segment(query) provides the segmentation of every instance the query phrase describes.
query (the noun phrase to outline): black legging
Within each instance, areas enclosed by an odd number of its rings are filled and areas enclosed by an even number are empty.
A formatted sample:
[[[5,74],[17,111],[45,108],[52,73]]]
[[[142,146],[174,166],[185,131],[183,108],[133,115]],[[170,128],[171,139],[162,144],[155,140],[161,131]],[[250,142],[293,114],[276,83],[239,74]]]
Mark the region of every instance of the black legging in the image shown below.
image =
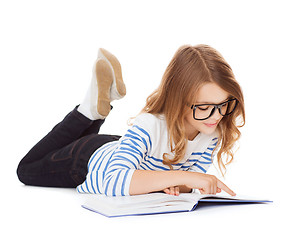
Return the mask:
[[[117,140],[122,136],[112,135],[108,135],[98,134],[100,127],[106,120],[90,120],[77,111],[77,107],[71,112],[59,123],[42,139],[32,148],[20,162],[17,169],[17,174],[20,181],[27,185],[54,187],[75,187],[84,182],[88,171],[87,166],[90,157],[96,149],[106,143]]]

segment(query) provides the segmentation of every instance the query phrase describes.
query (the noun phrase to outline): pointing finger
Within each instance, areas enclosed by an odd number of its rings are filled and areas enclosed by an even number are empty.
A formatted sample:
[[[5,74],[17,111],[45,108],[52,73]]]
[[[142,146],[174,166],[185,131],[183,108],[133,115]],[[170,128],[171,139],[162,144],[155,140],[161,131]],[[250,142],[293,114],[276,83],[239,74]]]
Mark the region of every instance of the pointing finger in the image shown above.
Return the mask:
[[[221,181],[217,179],[217,187],[223,190],[232,196],[234,196],[237,194],[233,192],[235,191],[233,191],[222,182]]]

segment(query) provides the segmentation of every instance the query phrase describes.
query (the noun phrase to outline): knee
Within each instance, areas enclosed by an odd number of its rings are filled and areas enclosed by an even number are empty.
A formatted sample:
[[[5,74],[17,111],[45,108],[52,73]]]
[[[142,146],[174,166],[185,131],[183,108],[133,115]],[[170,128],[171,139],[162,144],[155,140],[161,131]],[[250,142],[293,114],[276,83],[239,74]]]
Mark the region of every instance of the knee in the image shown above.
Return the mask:
[[[21,161],[18,165],[16,173],[17,173],[17,178],[18,176],[19,181],[25,184],[26,184],[26,173],[24,163],[23,165]]]
[[[16,169],[17,176],[20,182],[21,182],[26,185],[33,185],[32,180],[31,182],[32,177],[30,173],[30,169],[29,166],[21,161],[18,165],[17,170]]]

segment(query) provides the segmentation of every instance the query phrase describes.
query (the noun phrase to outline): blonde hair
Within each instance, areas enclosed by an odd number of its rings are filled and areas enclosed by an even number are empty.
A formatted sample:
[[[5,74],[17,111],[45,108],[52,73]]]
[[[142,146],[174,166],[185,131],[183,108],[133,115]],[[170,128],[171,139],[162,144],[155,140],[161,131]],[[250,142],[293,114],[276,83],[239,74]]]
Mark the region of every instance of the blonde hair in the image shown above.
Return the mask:
[[[245,124],[245,118],[244,101],[242,91],[234,76],[231,68],[221,55],[221,54],[210,46],[201,44],[196,46],[184,45],[178,49],[166,69],[159,87],[151,94],[147,98],[145,107],[142,109],[141,113],[145,112],[157,115],[162,113],[165,117],[169,135],[169,143],[171,151],[174,155],[173,159],[170,159],[168,153],[163,153],[163,163],[172,169],[172,164],[175,164],[182,160],[186,152],[187,142],[187,138],[185,131],[184,121],[189,105],[195,103],[198,90],[204,84],[210,82],[215,83],[239,101],[235,111],[230,115],[223,118],[218,125],[219,139],[216,149],[219,149],[217,156],[219,169],[222,173],[227,168],[225,166],[233,161],[233,148],[234,144],[240,137],[240,131],[237,129]],[[240,126],[236,126],[238,117],[241,122]]]

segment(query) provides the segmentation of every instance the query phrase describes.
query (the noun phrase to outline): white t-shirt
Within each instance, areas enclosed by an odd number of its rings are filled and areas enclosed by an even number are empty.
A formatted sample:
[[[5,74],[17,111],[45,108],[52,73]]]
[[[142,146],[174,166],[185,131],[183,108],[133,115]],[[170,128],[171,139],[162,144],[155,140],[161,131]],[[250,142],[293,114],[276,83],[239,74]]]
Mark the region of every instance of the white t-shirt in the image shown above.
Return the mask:
[[[91,193],[104,194],[108,196],[125,196],[129,195],[129,188],[131,179],[134,171],[138,169],[141,170],[160,170],[158,171],[170,170],[169,166],[163,164],[163,153],[169,153],[171,157],[173,155],[170,151],[170,146],[168,142],[168,134],[166,121],[163,115],[157,116],[147,113],[143,113],[136,118],[132,126],[120,140],[108,143],[97,149],[92,155],[88,163],[88,173],[84,182],[76,188],[79,193]],[[212,163],[213,158],[212,153],[217,144],[217,132],[210,135],[206,135],[200,132],[193,141],[188,141],[186,153],[184,159],[177,164],[172,164],[173,170],[179,170],[205,173]]]

